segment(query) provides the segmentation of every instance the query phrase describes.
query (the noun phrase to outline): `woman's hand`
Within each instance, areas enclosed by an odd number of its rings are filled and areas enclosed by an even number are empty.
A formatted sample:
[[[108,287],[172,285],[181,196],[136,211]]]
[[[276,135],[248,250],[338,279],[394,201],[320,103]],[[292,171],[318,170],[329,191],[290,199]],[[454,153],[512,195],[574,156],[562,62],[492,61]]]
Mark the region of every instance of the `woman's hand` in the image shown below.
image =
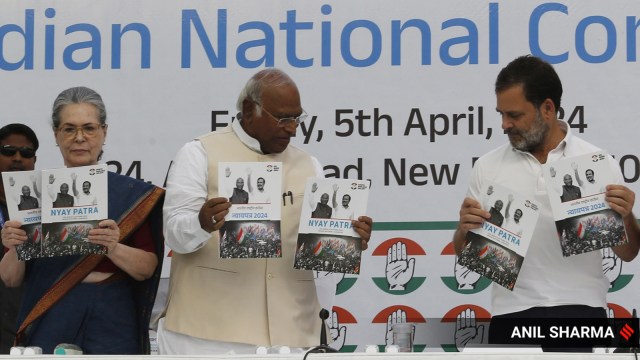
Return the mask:
[[[116,246],[119,244],[120,230],[117,223],[114,220],[109,219],[101,221],[98,225],[98,227],[90,230],[88,236],[88,240],[92,243],[102,245],[107,248],[107,254],[112,253]]]
[[[22,228],[21,230],[22,223],[18,221],[10,221],[5,222],[5,223],[1,231],[2,242],[3,246],[9,249],[14,248],[15,246],[23,244],[28,238],[27,234]]]

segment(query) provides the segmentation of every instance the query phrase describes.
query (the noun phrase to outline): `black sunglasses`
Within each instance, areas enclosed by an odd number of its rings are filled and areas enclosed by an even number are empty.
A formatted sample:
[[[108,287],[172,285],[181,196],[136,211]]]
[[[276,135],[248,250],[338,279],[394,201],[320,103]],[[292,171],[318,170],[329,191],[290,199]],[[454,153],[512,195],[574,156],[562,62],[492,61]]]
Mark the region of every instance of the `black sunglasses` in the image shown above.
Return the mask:
[[[21,156],[24,158],[33,158],[35,155],[35,150],[31,148],[27,147],[19,147],[8,145],[4,145],[0,147],[0,153],[4,156],[9,156],[7,157],[13,156],[19,151]]]

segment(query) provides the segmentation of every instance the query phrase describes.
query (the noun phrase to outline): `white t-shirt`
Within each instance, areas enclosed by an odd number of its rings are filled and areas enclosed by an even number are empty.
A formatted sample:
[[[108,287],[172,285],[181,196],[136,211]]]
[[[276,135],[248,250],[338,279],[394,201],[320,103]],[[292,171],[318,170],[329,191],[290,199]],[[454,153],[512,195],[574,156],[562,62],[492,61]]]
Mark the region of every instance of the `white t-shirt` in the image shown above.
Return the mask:
[[[519,235],[517,236],[522,236],[523,230],[523,228],[520,222],[516,223],[516,221],[512,218],[513,214],[510,218],[505,218],[504,223],[504,228],[514,234]]]
[[[604,193],[605,191],[605,185],[601,184],[597,181],[594,181],[594,183],[592,183],[586,180],[583,180],[583,183],[581,187],[583,192],[582,196],[592,195],[597,194]]]
[[[333,211],[332,218],[337,219],[348,219],[353,220],[354,218],[354,212],[352,208],[345,208],[341,205],[340,205],[333,209]]]
[[[256,188],[251,192],[249,194],[249,203],[255,203],[262,204],[271,203],[271,200],[268,192],[264,191],[265,190],[261,191]]]
[[[97,200],[96,196],[90,193],[88,194],[83,193],[85,192],[79,192],[78,196],[76,196],[76,202],[74,205],[78,206],[97,205]]]

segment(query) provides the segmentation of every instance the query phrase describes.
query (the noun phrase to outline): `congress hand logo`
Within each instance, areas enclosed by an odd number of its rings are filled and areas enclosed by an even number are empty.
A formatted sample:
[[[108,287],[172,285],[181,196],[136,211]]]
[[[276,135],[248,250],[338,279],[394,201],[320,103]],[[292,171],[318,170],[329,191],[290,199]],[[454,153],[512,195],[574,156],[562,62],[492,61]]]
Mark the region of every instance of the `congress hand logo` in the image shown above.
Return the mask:
[[[459,290],[471,290],[475,289],[475,286],[479,279],[480,279],[481,275],[467,268],[466,266],[459,264],[456,257],[454,269],[454,274],[457,282]]]
[[[484,336],[484,325],[476,325],[476,315],[474,309],[468,308],[459,313],[456,320],[455,343],[458,350],[460,353],[466,346],[471,341],[476,344],[482,343]]]
[[[328,345],[336,350],[340,350],[344,346],[346,339],[346,326],[340,326],[338,319],[338,314],[334,311],[332,311],[332,317],[326,321],[330,321],[329,328],[332,342]]]
[[[408,258],[405,244],[401,242],[392,245],[388,250],[387,257],[386,276],[389,286],[389,290],[396,291],[400,291],[405,290],[406,284],[412,279],[414,272],[415,258]]]

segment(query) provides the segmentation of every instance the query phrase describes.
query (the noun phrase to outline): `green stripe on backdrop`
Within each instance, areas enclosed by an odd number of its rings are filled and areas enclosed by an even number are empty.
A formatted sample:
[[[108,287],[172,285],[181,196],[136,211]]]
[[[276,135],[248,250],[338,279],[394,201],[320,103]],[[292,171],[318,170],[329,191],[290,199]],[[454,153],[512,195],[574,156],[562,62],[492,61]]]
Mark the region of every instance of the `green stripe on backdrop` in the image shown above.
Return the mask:
[[[458,221],[434,221],[430,222],[374,222],[373,230],[376,231],[411,230],[455,230],[458,224]],[[636,220],[640,223],[640,219]]]
[[[455,230],[458,224],[458,221],[444,221],[422,222],[375,222],[374,220],[373,230],[376,231],[404,230]]]

